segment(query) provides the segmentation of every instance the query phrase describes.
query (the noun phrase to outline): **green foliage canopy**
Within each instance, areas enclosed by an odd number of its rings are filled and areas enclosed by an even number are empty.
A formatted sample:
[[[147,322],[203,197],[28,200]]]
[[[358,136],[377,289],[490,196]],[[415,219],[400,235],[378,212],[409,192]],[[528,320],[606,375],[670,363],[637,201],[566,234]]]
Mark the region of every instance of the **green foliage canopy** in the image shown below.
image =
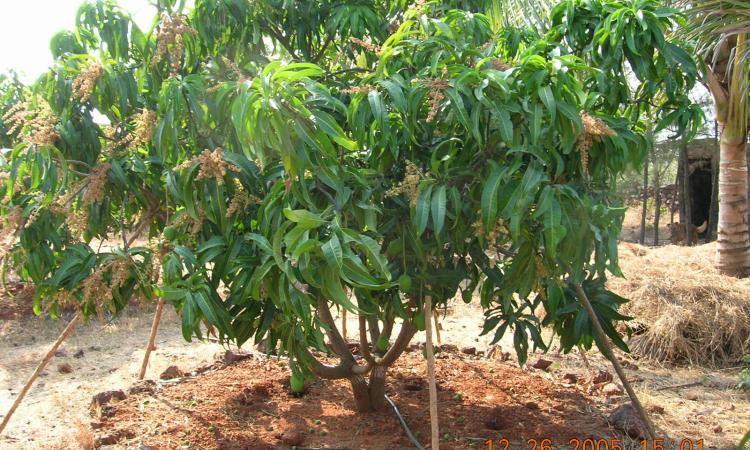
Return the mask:
[[[8,137],[15,145],[2,162],[8,176],[1,186],[6,266],[36,286],[35,308],[56,315],[62,305],[75,304],[86,316],[105,310],[120,311],[132,296],[168,298],[181,313],[184,337],[201,336],[201,321],[211,323],[223,340],[268,339],[290,353],[295,369],[331,377],[347,377],[390,364],[424,321],[420,311],[425,295],[442,305],[459,292],[467,303],[477,292],[487,315],[484,333],[512,331],[522,363],[529,343],[545,349],[540,327],[549,326],[561,337],[564,350],[594,344],[590,320],[570,285],[582,282],[606,331],[619,347],[627,348],[614,329],[622,299],[604,288],[607,273],[617,274],[617,241],[624,210],[613,189],[619,173],[644,161],[644,116],[689,134],[699,121],[699,112],[685,96],[696,80],[696,64],[667,34],[680,23],[680,15],[649,0],[565,0],[551,10],[548,26],[513,28],[484,15],[490,2],[384,2],[198,0],[186,14],[176,2],[161,0],[152,30],[143,32],[110,0],[82,5],[76,30],[59,34],[51,41],[57,64],[25,92],[20,115],[21,135]],[[332,305],[360,315],[381,355],[361,367],[339,346],[330,311]],[[325,366],[308,349],[331,350],[342,358],[340,366]],[[395,344],[386,343],[397,318],[403,321]],[[132,237],[147,230],[152,240],[135,246]],[[100,243],[123,239],[118,249]],[[546,313],[542,321],[535,313],[541,304]]]

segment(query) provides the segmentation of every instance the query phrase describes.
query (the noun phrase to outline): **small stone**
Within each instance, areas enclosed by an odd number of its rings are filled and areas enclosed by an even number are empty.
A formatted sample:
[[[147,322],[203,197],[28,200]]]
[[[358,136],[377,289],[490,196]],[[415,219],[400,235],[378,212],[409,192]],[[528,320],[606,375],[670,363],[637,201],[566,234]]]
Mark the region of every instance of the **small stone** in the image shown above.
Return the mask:
[[[533,402],[527,402],[526,404],[525,402],[525,407],[530,410],[539,410],[539,406],[537,403]]]
[[[619,395],[623,394],[623,388],[618,385],[619,384],[613,383],[608,383],[602,387],[602,393],[607,396],[612,396]]]
[[[711,430],[715,433],[720,433],[724,430],[723,429],[721,425],[717,425]]]
[[[699,395],[697,392],[693,391],[688,391],[688,392],[684,394],[683,398],[687,399],[688,400],[695,401],[699,400]]]
[[[594,384],[607,383],[613,380],[613,378],[612,374],[607,371],[603,370],[598,370],[596,374],[592,377],[591,382]]]
[[[67,352],[64,350],[59,350],[54,353],[55,358],[56,357],[67,357]]]
[[[100,407],[98,411],[98,418],[102,419],[105,418],[109,418],[115,416],[116,412],[115,408],[113,406],[109,405],[105,405],[101,407]]]
[[[291,446],[297,446],[301,445],[304,441],[304,435],[297,431],[291,430],[289,431],[285,431],[281,436],[281,441],[285,444]]]
[[[114,390],[108,391],[101,392],[93,396],[90,406],[90,408],[94,409],[98,406],[103,406],[109,403],[113,400],[119,401],[123,400],[127,397],[125,393],[121,390]]]
[[[269,344],[267,339],[263,339],[257,344],[256,345],[256,350],[261,353],[263,354],[272,355],[276,355],[276,349],[274,348],[269,348]]]
[[[540,358],[530,366],[536,369],[543,370],[547,371],[546,370],[554,363],[552,361]]]
[[[73,372],[73,367],[68,363],[62,363],[57,366],[57,369],[59,373],[68,374]]]
[[[663,407],[659,405],[652,405],[648,407],[648,411],[655,414],[664,414],[665,410],[664,407]]]
[[[79,359],[83,357],[84,355],[84,351],[81,349],[74,353],[73,357]]]
[[[404,380],[403,385],[405,390],[414,392],[417,391],[421,391],[424,387],[425,383],[423,379],[419,377],[409,377]]]
[[[142,394],[140,393],[152,394],[155,392],[155,388],[156,384],[153,380],[143,380],[138,382],[131,386],[128,390],[128,394]]]
[[[618,430],[637,440],[642,439],[647,439],[649,435],[648,433],[648,429],[639,416],[635,408],[631,403],[627,403],[620,406],[613,411],[609,417],[609,422]]]
[[[576,374],[572,373],[565,373],[562,378],[566,383],[571,384],[576,384],[578,380],[578,376]]]
[[[129,430],[117,429],[101,435],[95,440],[95,447],[99,448],[106,445],[113,445],[118,443],[122,439],[129,439],[134,437],[136,434]]]
[[[225,364],[232,364],[248,359],[252,358],[252,354],[248,353],[237,353],[230,350],[227,350],[222,356],[221,358]]]
[[[476,347],[470,346],[465,346],[467,347],[462,347],[461,350],[462,353],[468,355],[475,355],[476,353]]]
[[[440,345],[440,350],[446,352],[456,353],[459,350],[457,346],[453,344],[445,343],[447,344],[444,344]]]
[[[170,366],[165,370],[161,374],[159,379],[166,380],[178,378],[183,376],[183,373],[177,366],[174,365]]]

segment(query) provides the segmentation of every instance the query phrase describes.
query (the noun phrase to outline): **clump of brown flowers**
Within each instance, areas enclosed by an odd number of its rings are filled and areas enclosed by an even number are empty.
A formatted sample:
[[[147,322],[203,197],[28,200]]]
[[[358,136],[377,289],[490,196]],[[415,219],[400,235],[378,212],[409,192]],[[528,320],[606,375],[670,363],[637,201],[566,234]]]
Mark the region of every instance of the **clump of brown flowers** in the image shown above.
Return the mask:
[[[9,208],[7,215],[3,218],[7,229],[11,229],[14,232],[21,228],[24,222],[23,215],[23,209],[20,205],[16,205]]]
[[[593,143],[594,139],[599,139],[604,136],[613,136],[617,134],[605,123],[600,119],[592,116],[583,110],[580,115],[583,125],[583,129],[581,134],[578,139],[577,146],[580,154],[583,173],[588,175],[589,157],[589,151]]]
[[[235,193],[230,202],[226,212],[226,217],[230,218],[240,211],[252,205],[263,203],[260,198],[246,191],[239,181],[240,180],[234,179],[235,189]]]
[[[104,263],[94,271],[91,275],[81,282],[81,291],[84,299],[95,303],[98,312],[101,312],[104,306],[112,301],[113,297],[113,291],[121,288],[127,281],[130,278],[132,262],[123,256]],[[109,272],[110,276],[110,280],[108,283],[105,276]]]
[[[351,95],[354,94],[363,93],[367,94],[370,92],[378,90],[374,85],[365,84],[367,85],[353,86],[349,87],[341,90],[342,93]]]
[[[23,227],[24,223],[23,212],[23,207],[16,205],[9,208],[6,216],[2,218],[2,227],[0,227],[0,258],[2,258],[12,247],[16,240],[16,232]]]
[[[104,163],[94,168],[88,178],[88,185],[82,199],[82,205],[87,206],[102,201],[105,193],[104,188],[106,184],[107,175],[111,167],[111,163]]]
[[[130,148],[138,147],[151,141],[155,129],[157,124],[157,113],[148,109],[143,109],[134,119],[135,129],[127,136],[127,146]]]
[[[19,131],[27,131],[22,137],[23,141],[29,145],[52,145],[60,136],[55,128],[58,122],[58,118],[54,113],[49,105],[44,99],[38,98],[34,105],[30,102],[19,102],[7,111],[3,116],[3,120],[10,125],[7,134],[11,135]]]
[[[103,72],[103,68],[101,64],[97,62],[94,62],[81,71],[74,80],[72,88],[74,98],[80,100],[80,102],[84,103],[88,101],[94,90],[97,82]]]
[[[182,37],[187,34],[195,34],[196,30],[189,26],[183,16],[176,14],[170,15],[166,13],[162,13],[160,25],[156,36],[157,44],[156,52],[152,60],[152,64],[156,67],[167,55],[170,63],[171,73],[172,77],[177,74],[181,68],[185,45]]]
[[[426,7],[429,0],[416,0],[412,6],[413,9],[417,10],[421,10],[425,8]]]
[[[69,212],[66,217],[65,222],[72,236],[80,237],[86,231],[88,227],[89,215],[89,208],[82,208],[77,211]]]
[[[428,88],[428,98],[430,102],[430,107],[427,118],[428,123],[433,121],[436,117],[441,107],[443,101],[445,97],[444,92],[450,85],[448,80],[441,78],[434,78],[430,79],[422,80],[423,84]]]
[[[417,165],[412,162],[407,160],[406,162],[405,175],[404,179],[397,185],[385,192],[387,197],[395,197],[403,193],[409,198],[410,207],[415,207],[416,205],[419,194],[419,183],[426,176]]]
[[[228,169],[234,172],[241,172],[238,167],[225,161],[223,155],[223,149],[219,147],[211,151],[205,148],[202,153],[176,166],[176,170],[182,170],[191,166],[197,162],[200,166],[200,170],[195,180],[200,180],[210,178],[214,178],[218,184],[222,184]]]
[[[512,66],[504,62],[500,59],[496,59],[491,60],[491,66],[496,70],[500,71],[504,71],[509,69],[513,67]]]
[[[500,253],[499,249],[499,245],[502,236],[507,236],[508,232],[507,225],[502,219],[498,219],[492,228],[488,232],[485,228],[483,220],[481,218],[472,224],[476,238],[477,237],[484,237],[487,242],[487,253],[491,259],[497,258]]]
[[[366,41],[355,37],[351,37],[350,40],[353,44],[357,45],[377,55],[379,55],[381,51],[381,48],[368,40]]]

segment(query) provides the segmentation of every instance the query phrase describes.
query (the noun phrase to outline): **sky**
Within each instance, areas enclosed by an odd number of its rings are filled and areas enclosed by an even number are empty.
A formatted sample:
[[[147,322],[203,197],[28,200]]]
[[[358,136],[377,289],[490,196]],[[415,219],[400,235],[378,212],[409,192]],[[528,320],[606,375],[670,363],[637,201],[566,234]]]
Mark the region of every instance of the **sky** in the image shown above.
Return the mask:
[[[77,9],[84,0],[4,0],[0,5],[0,73],[4,73],[14,68],[21,76],[22,81],[29,82],[34,80],[52,64],[52,57],[49,48],[50,39],[58,31],[74,29]],[[119,0],[118,4],[125,10],[131,13],[137,24],[143,29],[148,30],[156,10],[149,0]]]

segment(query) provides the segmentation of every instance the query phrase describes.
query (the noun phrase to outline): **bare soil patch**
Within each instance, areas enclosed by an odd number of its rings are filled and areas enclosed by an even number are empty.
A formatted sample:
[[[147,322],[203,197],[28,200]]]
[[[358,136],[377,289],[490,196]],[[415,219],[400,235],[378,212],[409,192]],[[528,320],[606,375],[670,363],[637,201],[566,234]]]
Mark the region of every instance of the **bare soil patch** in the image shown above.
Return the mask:
[[[318,380],[308,385],[305,396],[295,397],[288,389],[289,372],[286,361],[258,357],[222,369],[209,372],[173,385],[163,387],[154,393],[137,394],[115,404],[107,416],[93,422],[100,438],[120,437],[120,446],[147,446],[160,449],[187,448],[219,450],[292,448],[292,443],[307,448],[390,449],[413,448],[391,409],[361,415],[355,412],[347,381]],[[556,383],[536,371],[527,371],[493,360],[467,356],[455,351],[442,351],[438,361],[442,449],[486,448],[485,440],[506,437],[520,444],[529,438],[548,438],[561,445],[573,438],[608,438],[614,436],[601,410],[578,388]],[[414,350],[404,356],[390,372],[387,390],[412,430],[425,445],[429,439],[428,393],[424,382],[424,360],[419,350]]]

